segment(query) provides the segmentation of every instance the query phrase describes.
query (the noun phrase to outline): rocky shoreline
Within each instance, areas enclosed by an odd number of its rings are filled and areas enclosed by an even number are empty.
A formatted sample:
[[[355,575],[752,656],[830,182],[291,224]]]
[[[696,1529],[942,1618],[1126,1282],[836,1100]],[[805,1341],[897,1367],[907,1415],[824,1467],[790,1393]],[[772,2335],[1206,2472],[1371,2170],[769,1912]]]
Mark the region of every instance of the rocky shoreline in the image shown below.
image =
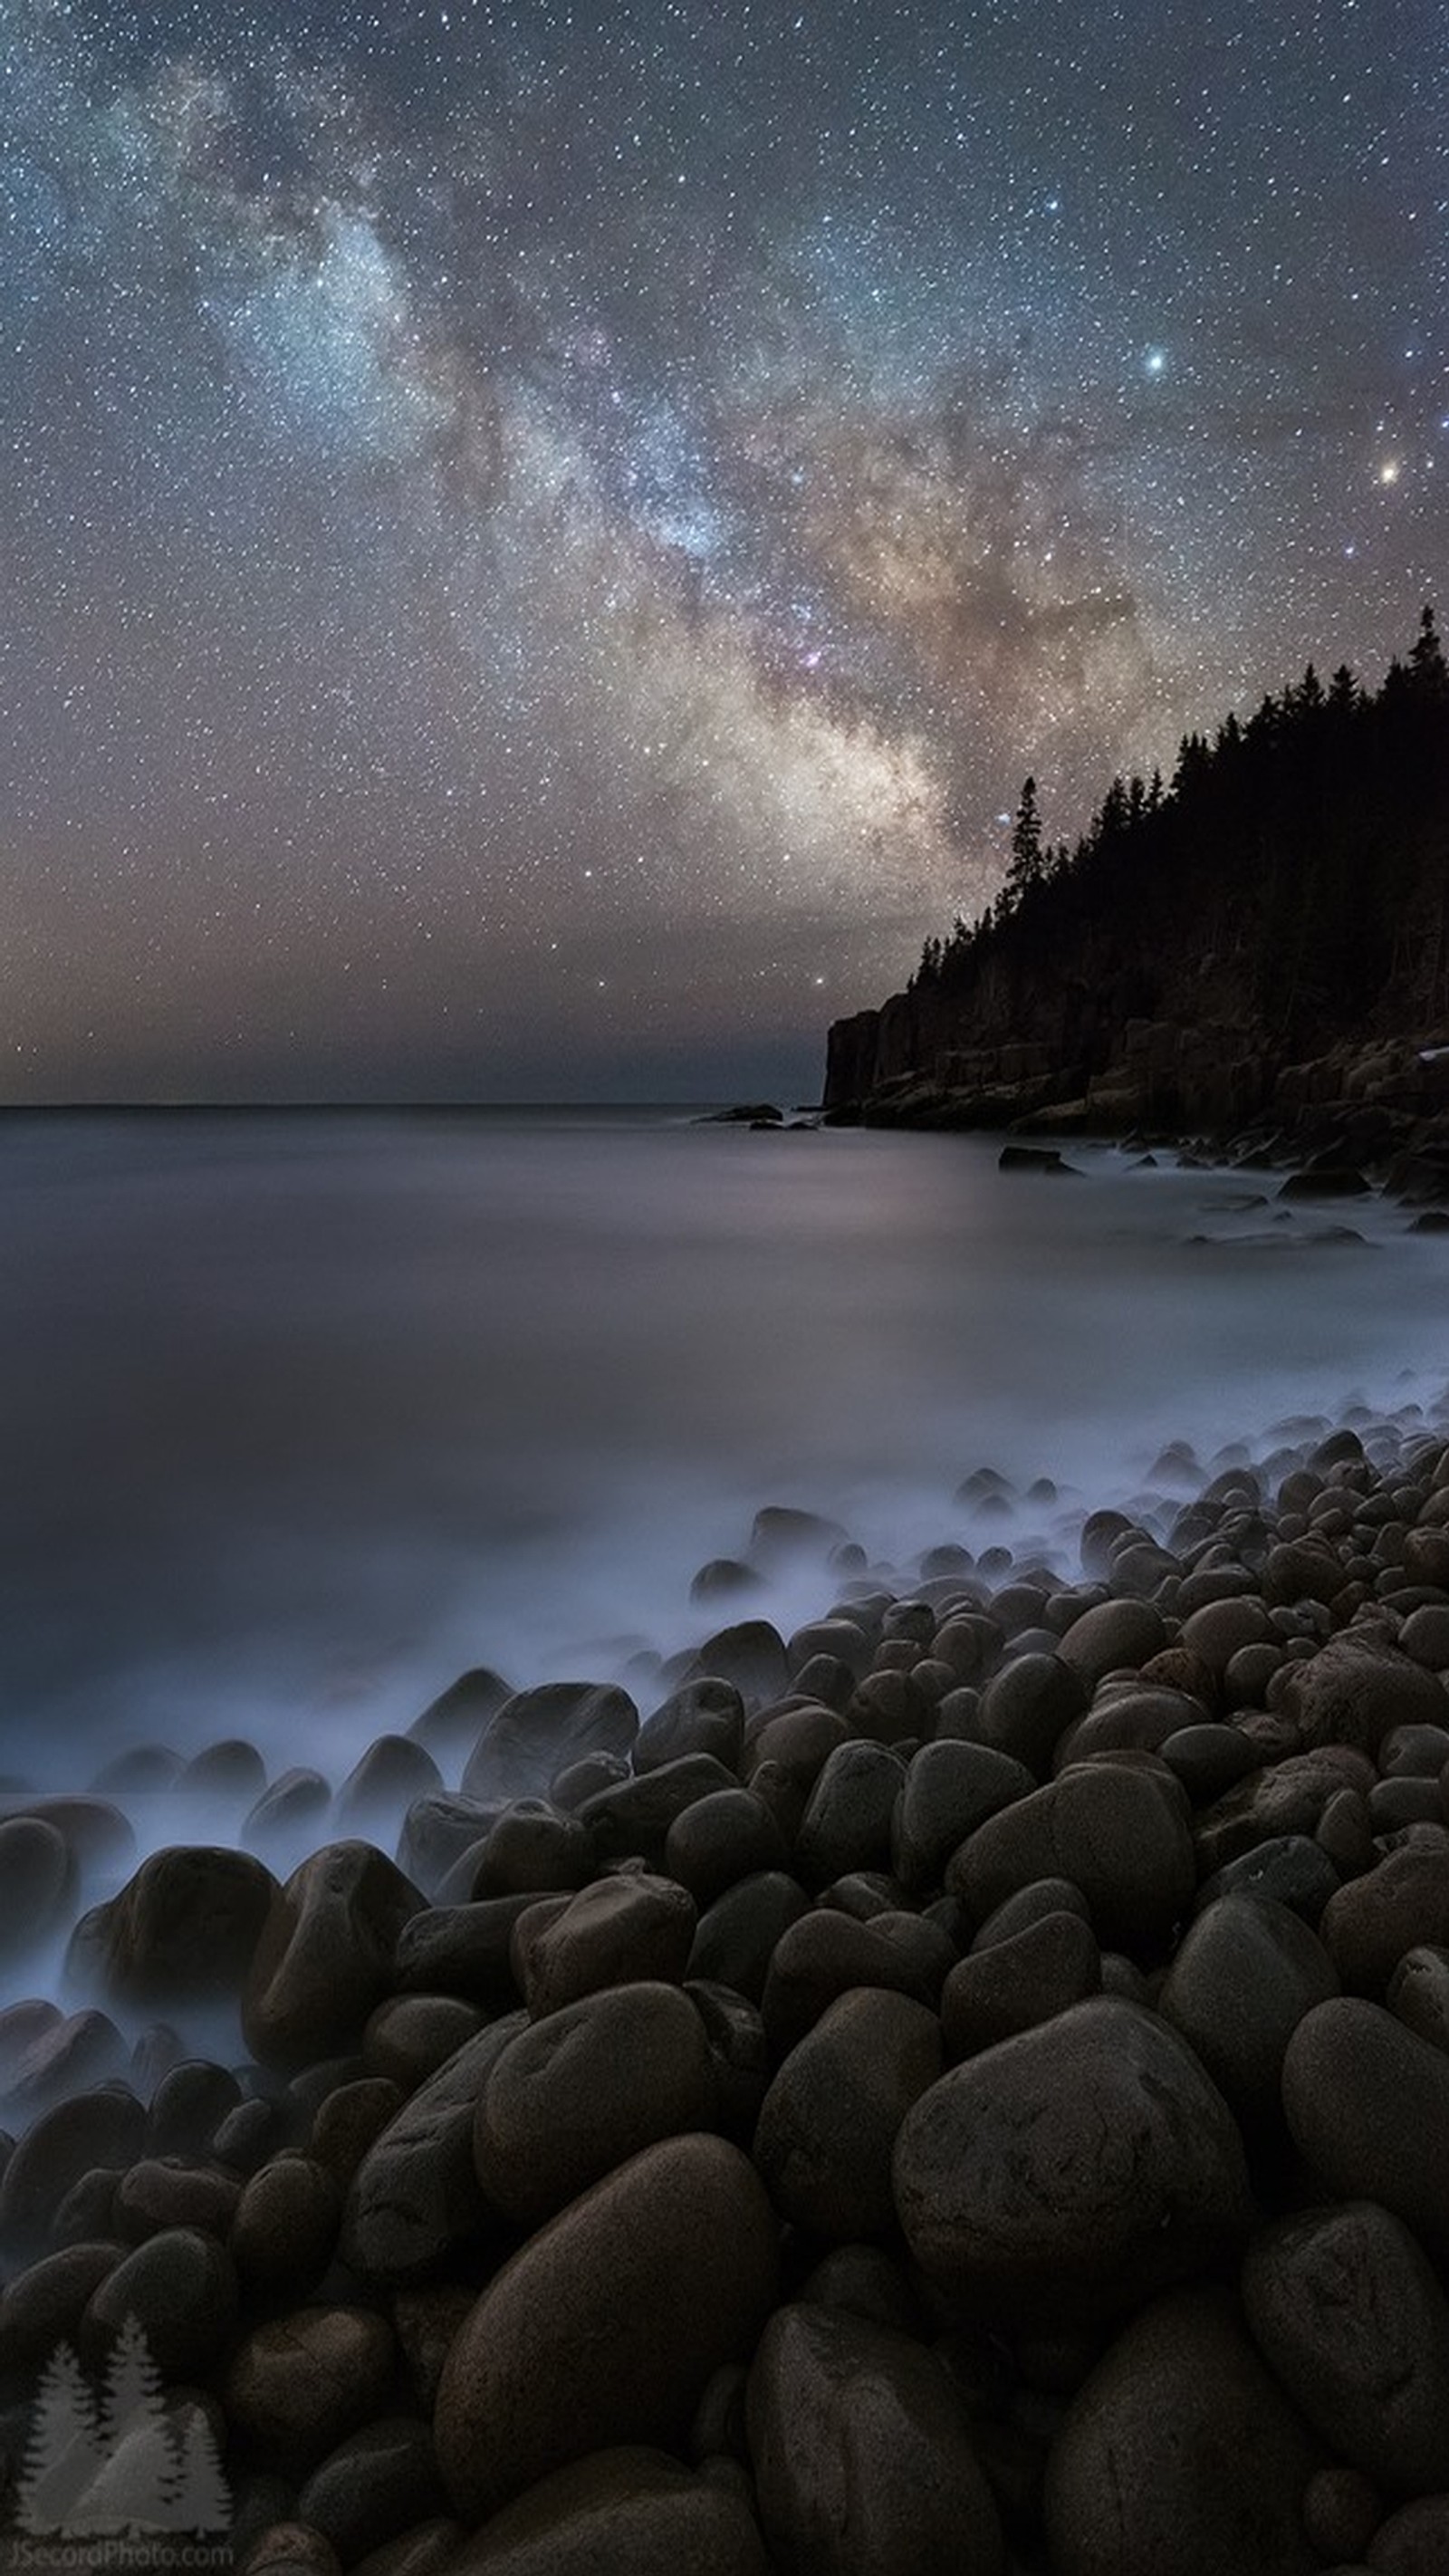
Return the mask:
[[[10,2549],[120,2527],[159,2438],[220,2470],[170,2529],[221,2531],[236,2568],[373,2576],[910,2575],[949,2567],[980,2576],[1442,2576],[1449,2550],[1449,1399],[1435,1411],[1288,1424],[1206,1462],[1169,1448],[1139,1497],[1064,1529],[1048,1487],[1018,1497],[986,1467],[961,1487],[955,1532],[906,1572],[871,1567],[838,1529],[783,1510],[761,1513],[742,1561],[701,1570],[701,1624],[784,1558],[818,1565],[821,1615],[786,1637],[763,1615],[734,1616],[643,1688],[564,1682],[520,1692],[480,1669],[367,1754],[340,1789],[302,1769],[270,1781],[250,1744],[125,1756],[82,1795],[11,1794],[0,1827],[0,1954],[12,1989],[42,1941],[68,1944],[63,1986],[0,2012],[0,2442]],[[98,2459],[45,2443],[45,2404],[109,2370],[139,2326],[159,2383]],[[129,1815],[151,1801],[177,1828],[138,1866]]]
[[[1354,1170],[1412,1204],[1449,1206],[1449,1031],[1442,1027],[1366,1041],[1346,1041],[1316,1057],[1283,1062],[1252,1027],[1221,1021],[1195,1025],[1131,1018],[1102,1057],[1061,1060],[1048,1045],[1026,1041],[962,1048],[958,1033],[924,1025],[920,997],[901,994],[885,1007],[835,1024],[830,1034],[823,1102],[825,1124],[1004,1131],[1013,1136],[1135,1137],[1146,1143],[1184,1143],[1231,1160],[1260,1159]]]

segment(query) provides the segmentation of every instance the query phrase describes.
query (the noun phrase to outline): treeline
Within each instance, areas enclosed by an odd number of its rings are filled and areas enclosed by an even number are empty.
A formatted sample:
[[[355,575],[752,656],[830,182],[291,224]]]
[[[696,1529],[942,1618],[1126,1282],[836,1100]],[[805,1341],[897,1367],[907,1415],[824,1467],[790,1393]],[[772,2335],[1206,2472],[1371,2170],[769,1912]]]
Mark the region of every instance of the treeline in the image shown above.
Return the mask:
[[[1034,780],[1026,780],[1014,822],[1008,875],[995,901],[969,926],[959,915],[948,938],[927,941],[911,990],[969,1018],[974,1000],[1110,971],[1121,998],[1146,1014],[1167,1012],[1189,984],[1287,1046],[1328,1024],[1347,1030],[1379,1021],[1424,1024],[1449,1016],[1449,675],[1432,608],[1426,607],[1411,651],[1393,662],[1377,694],[1366,691],[1346,666],[1324,684],[1311,663],[1298,684],[1264,701],[1246,724],[1229,714],[1210,741],[1200,732],[1183,738],[1172,780],[1117,777],[1075,848],[1045,841]]]

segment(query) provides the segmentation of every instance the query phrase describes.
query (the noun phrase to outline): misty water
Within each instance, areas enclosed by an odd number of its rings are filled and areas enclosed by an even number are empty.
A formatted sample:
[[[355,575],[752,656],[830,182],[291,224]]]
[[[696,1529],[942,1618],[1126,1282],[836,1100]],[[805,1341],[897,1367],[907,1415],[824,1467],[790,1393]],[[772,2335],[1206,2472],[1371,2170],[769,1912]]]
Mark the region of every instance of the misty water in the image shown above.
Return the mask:
[[[696,1641],[729,1613],[690,1606],[689,1579],[703,1560],[741,1552],[758,1506],[789,1502],[828,1512],[908,1582],[915,1552],[940,1540],[1061,1548],[1068,1504],[1135,1494],[1165,1440],[1259,1445],[1282,1416],[1435,1403],[1443,1393],[1446,1248],[1388,1205],[1283,1206],[1277,1175],[1147,1166],[1128,1152],[1070,1146],[1074,1180],[1000,1173],[993,1139],[824,1131],[764,1135],[697,1123],[681,1111],[15,1116],[1,1122],[5,1647],[0,1765],[9,1785],[82,1786],[118,1747],[159,1740],[183,1751],[243,1733],[277,1766],[305,1760],[338,1779],[379,1731],[402,1728],[464,1667],[484,1662],[516,1681],[648,1673],[631,1657]],[[1063,1502],[981,1530],[951,1497],[979,1465],[1059,1485]],[[787,1624],[827,1606],[831,1579],[816,1569],[762,1604]]]

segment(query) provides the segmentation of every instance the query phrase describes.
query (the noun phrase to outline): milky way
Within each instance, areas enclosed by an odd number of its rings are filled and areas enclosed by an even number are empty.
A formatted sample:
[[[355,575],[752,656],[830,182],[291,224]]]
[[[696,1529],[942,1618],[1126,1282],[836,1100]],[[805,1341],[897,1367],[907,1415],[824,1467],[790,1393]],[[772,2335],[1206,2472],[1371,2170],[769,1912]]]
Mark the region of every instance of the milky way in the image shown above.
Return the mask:
[[[1437,0],[1296,0],[1255,12],[1211,0],[876,5],[388,6],[0,0],[0,1097],[704,1096],[813,1082],[826,1021],[900,982],[925,937],[992,891],[1020,776],[1035,771],[1050,834],[1074,834],[1115,768],[1170,768],[1181,732],[1281,686],[1311,653],[1378,679],[1449,562],[1449,24]]]

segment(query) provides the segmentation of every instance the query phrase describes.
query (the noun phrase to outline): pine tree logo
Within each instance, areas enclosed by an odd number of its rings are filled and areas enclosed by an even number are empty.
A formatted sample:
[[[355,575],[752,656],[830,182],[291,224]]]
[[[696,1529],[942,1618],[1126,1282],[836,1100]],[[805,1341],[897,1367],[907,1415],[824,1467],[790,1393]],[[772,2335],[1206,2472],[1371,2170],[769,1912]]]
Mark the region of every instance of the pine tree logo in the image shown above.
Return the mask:
[[[200,2405],[168,2406],[159,2370],[137,2319],[127,2316],[110,2358],[103,2395],[99,2402],[70,2346],[61,2344],[42,2375],[18,2496],[18,2521],[27,2535],[102,2538],[135,2533],[216,2534],[230,2527],[231,2501],[209,2421]]]

